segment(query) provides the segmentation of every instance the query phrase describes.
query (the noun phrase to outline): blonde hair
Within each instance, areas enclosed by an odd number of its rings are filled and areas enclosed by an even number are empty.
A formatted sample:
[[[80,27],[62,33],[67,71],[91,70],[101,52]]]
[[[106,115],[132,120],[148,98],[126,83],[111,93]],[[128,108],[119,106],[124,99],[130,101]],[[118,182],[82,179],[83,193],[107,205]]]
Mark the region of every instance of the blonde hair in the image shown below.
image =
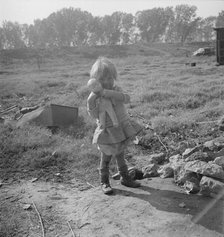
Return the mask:
[[[105,57],[99,57],[93,65],[90,72],[90,78],[95,78],[100,81],[102,81],[104,77],[111,76],[115,81],[117,78],[117,71],[115,66],[110,60]]]

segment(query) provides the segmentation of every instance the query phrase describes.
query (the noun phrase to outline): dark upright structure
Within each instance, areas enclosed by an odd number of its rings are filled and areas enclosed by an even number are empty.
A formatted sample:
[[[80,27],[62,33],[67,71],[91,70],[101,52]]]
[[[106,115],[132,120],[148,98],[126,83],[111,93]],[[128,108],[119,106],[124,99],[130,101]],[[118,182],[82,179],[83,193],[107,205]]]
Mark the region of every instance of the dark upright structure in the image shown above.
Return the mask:
[[[214,29],[216,32],[216,53],[217,63],[220,65],[224,65],[224,28],[214,28]]]

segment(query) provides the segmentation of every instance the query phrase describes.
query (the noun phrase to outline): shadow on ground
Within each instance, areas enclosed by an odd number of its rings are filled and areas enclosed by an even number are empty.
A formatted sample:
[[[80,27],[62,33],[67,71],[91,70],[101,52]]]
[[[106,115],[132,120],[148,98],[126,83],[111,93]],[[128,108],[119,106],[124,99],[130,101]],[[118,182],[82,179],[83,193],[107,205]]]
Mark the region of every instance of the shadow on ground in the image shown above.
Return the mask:
[[[216,231],[223,234],[224,233],[224,229],[223,225],[224,221],[224,209],[223,211],[224,203],[224,199],[216,200],[212,198],[198,195],[187,195],[184,193],[180,193],[175,191],[165,190],[161,190],[153,188],[146,186],[142,186],[140,189],[149,193],[147,194],[142,194],[132,192],[128,190],[123,190],[118,188],[114,188],[114,194],[117,195],[130,196],[141,199],[148,202],[157,209],[162,211],[171,212],[177,213],[188,214],[192,215],[192,222],[196,222],[196,223],[201,225],[208,229]],[[181,202],[186,205],[184,208],[179,206]]]

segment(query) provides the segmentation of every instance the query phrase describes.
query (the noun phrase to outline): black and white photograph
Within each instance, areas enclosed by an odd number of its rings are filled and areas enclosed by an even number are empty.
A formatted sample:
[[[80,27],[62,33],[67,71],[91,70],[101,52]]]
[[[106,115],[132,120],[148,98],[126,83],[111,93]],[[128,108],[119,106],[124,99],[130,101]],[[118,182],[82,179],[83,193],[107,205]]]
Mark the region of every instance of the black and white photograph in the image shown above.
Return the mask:
[[[0,0],[0,237],[224,237],[224,0]]]

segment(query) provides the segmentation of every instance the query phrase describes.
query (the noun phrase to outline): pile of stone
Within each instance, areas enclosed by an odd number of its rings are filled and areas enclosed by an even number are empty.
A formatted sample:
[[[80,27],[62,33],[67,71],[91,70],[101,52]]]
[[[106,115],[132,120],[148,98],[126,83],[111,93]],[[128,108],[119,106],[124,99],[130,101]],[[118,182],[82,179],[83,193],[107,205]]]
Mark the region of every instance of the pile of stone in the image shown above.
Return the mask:
[[[154,154],[147,156],[141,156],[136,158],[136,166],[129,169],[131,176],[135,179],[147,178],[159,176],[163,178],[173,177],[175,183],[185,189],[186,193],[199,193],[203,195],[210,196],[216,195],[221,192],[224,188],[224,138],[220,137],[213,140],[206,142],[202,145],[191,148],[186,149],[182,154],[177,154],[167,158],[164,153]]]

